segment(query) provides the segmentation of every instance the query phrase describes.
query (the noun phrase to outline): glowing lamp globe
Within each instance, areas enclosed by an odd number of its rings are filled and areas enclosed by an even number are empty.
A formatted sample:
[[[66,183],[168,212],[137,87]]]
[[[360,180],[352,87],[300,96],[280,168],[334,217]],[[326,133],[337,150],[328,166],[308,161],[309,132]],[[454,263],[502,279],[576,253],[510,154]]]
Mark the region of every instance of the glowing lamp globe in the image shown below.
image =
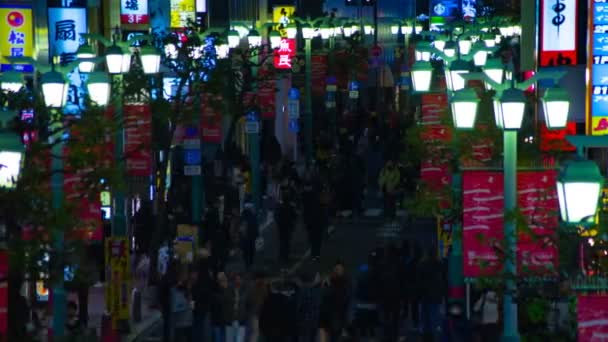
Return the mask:
[[[23,74],[12,70],[3,73],[0,82],[0,86],[3,92],[18,92],[23,85],[24,80],[23,78]]]
[[[544,95],[541,99],[544,113],[545,123],[549,129],[556,129],[565,128],[567,124],[570,103],[567,92],[562,88],[551,88],[546,90]]]
[[[41,78],[42,89],[45,105],[50,108],[62,108],[65,104],[67,99],[68,87],[68,83],[64,76],[59,72],[53,70],[43,74]]]
[[[483,71],[489,79],[490,78],[494,83],[500,84],[503,82],[504,72],[504,67],[501,60],[497,58],[487,59],[485,66],[483,67]],[[486,89],[488,90],[492,89],[492,85],[488,82],[484,82]]]
[[[526,99],[523,91],[513,88],[505,89],[501,94],[496,95],[497,104],[495,102],[495,110],[498,108],[499,112],[494,114],[497,120],[497,126],[505,130],[520,130],[525,110]]]
[[[238,31],[234,30],[230,30],[227,34],[227,39],[229,48],[237,48],[240,42],[240,36]]]
[[[84,44],[79,47],[76,53],[76,58],[80,61],[78,65],[79,72],[84,73],[88,73],[93,71],[95,64],[93,60],[95,53],[90,45]]]
[[[0,113],[0,188],[14,188],[19,177],[25,153],[24,147],[18,135],[8,130],[8,124],[13,118],[9,112],[4,111]]]
[[[589,160],[578,159],[567,162],[564,164],[557,178],[557,191],[560,209],[560,214],[563,221],[569,223],[581,223],[593,220],[597,211],[599,199],[603,183],[603,178],[596,163]]]
[[[478,111],[479,99],[476,93],[473,89],[462,89],[455,92],[450,101],[453,121],[455,129],[469,130],[473,129],[475,124],[477,112]]]
[[[281,38],[280,34],[276,30],[272,30],[269,34],[269,39],[271,48],[277,48],[279,47],[281,42]]]
[[[461,75],[470,72],[470,67],[469,63],[459,59],[453,61],[445,71],[446,81],[446,85],[449,91],[457,91],[464,88],[466,84],[466,80]]]
[[[89,74],[89,77],[87,81],[87,88],[89,96],[93,102],[100,106],[106,106],[109,102],[111,87],[111,82],[110,78],[106,73],[102,72],[94,72]]]
[[[295,23],[290,23],[286,26],[285,31],[286,29],[287,38],[292,39],[293,39],[296,37],[297,33],[297,27]]]
[[[418,61],[413,64],[411,71],[411,75],[412,83],[414,91],[419,92],[425,92],[429,91],[431,85],[433,68],[430,62],[426,61]]]
[[[301,28],[302,32],[302,37],[305,39],[312,39],[314,36],[314,29],[308,24],[302,24]]]
[[[150,46],[146,46],[141,48],[140,58],[141,60],[143,70],[145,74],[154,74],[159,72],[161,56],[160,52],[156,49]]]
[[[106,53],[106,63],[107,69],[110,74],[115,74],[126,73],[130,70],[131,56],[129,53],[124,53],[120,47],[114,45],[109,47]]]

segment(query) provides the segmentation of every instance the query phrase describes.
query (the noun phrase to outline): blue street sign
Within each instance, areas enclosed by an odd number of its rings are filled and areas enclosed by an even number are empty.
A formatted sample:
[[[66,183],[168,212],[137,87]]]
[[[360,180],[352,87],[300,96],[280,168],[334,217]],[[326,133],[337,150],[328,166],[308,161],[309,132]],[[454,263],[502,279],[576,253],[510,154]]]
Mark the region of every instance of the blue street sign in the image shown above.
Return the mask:
[[[257,113],[253,111],[246,113],[246,121],[250,122],[254,122],[258,120],[257,117]]]
[[[187,165],[197,165],[201,164],[202,158],[200,149],[185,149],[184,152],[184,164]]]
[[[288,128],[290,132],[294,133],[298,133],[299,131],[299,122],[296,120],[290,120],[288,124]]]
[[[298,100],[300,97],[300,93],[298,89],[296,88],[290,88],[289,92],[288,93],[288,98],[294,100]]]

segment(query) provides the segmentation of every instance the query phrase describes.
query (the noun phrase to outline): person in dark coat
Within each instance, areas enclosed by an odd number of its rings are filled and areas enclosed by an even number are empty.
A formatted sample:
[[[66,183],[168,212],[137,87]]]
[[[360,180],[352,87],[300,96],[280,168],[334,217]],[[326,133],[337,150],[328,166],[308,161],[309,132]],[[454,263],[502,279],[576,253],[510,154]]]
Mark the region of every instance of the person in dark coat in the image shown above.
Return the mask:
[[[296,290],[295,285],[287,281],[280,280],[272,283],[270,292],[265,300],[260,313],[259,325],[261,334],[266,342],[290,342],[294,340],[294,336],[297,334],[296,313]]]
[[[433,250],[426,249],[418,267],[418,280],[420,285],[422,302],[421,307],[422,329],[423,333],[427,338],[431,338],[435,336],[439,330],[440,322],[439,312],[443,297],[443,287],[445,283],[443,276],[442,266]]]
[[[449,306],[447,318],[444,323],[443,332],[443,337],[442,342],[464,342],[473,340],[473,334],[471,325],[469,321],[463,313],[462,304],[455,303]]]
[[[224,298],[229,294],[228,283],[228,279],[225,273],[221,272],[216,275],[217,282],[212,295],[210,303],[211,324],[213,331],[213,342],[225,342],[226,336],[226,332],[225,328],[227,324],[227,308],[223,307],[225,303]]]
[[[208,258],[200,259],[196,266],[195,273],[195,280],[192,289],[192,298],[194,302],[193,319],[193,340],[198,341],[203,340],[205,336],[206,319],[208,315],[215,285],[209,267],[209,262]]]
[[[298,342],[315,342],[318,330],[322,290],[320,285],[320,277],[318,273],[304,272],[300,277],[300,283],[299,290],[296,296],[296,303],[297,307],[296,318],[298,325],[298,334],[299,338]]]
[[[346,274],[343,262],[338,261],[334,267],[334,270],[330,278],[326,282],[321,304],[320,315],[320,327],[329,337],[331,342],[338,342],[343,330],[347,327],[348,319],[348,314],[351,298],[351,283],[349,278]]]
[[[296,219],[295,198],[295,194],[287,178],[285,178],[281,184],[280,193],[280,201],[275,214],[275,220],[278,229],[279,243],[279,261],[285,264],[289,263],[290,248],[292,235],[294,228]]]
[[[255,211],[253,204],[249,203],[245,203],[243,212],[241,216],[242,223],[241,223],[244,230],[244,235],[242,239],[242,248],[247,269],[250,269],[253,264],[256,250],[256,240],[259,235],[259,227],[258,220],[256,216]]]
[[[381,290],[380,303],[382,308],[384,327],[384,339],[388,342],[397,340],[398,336],[400,312],[401,308],[402,286],[400,275],[402,266],[398,250],[394,245],[390,245],[387,249],[383,263],[380,278]]]
[[[314,176],[305,181],[302,194],[303,217],[310,245],[312,259],[320,259],[321,247],[323,238],[323,234],[327,229],[327,223],[328,221],[326,209],[321,203],[320,192],[321,194],[321,185],[318,177]]]

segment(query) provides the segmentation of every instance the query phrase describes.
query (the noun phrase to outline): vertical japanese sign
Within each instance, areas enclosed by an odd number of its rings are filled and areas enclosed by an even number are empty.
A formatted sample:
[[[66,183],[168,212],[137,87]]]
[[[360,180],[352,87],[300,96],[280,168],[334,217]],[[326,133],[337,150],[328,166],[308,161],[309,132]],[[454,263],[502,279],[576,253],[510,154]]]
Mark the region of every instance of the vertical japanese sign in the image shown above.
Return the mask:
[[[85,40],[81,35],[87,33],[87,19],[86,8],[48,8],[49,36],[49,57],[59,56],[62,63],[68,63],[76,59],[76,53],[80,45],[84,44]]]
[[[541,18],[541,46],[539,50],[539,63],[541,67],[567,65],[577,65],[577,51],[576,47],[577,43],[577,0],[541,0],[541,8],[540,12]]]
[[[121,24],[149,24],[148,0],[120,0],[120,12]]]
[[[2,42],[0,45],[0,55],[3,57],[33,57],[33,42],[34,38],[32,14],[32,10],[30,6],[0,5],[0,38]],[[14,64],[14,70],[25,72],[33,72],[33,66],[29,64]],[[11,70],[11,65],[6,58],[2,58],[0,71],[4,72]]]
[[[586,131],[588,135],[604,135],[608,134],[608,4],[601,0],[595,0],[591,2],[592,8],[590,12],[593,16],[589,30],[590,42],[590,59],[588,65],[591,82],[587,82],[588,98],[588,105],[586,125]]]
[[[123,110],[125,121],[125,143],[124,148],[126,159],[126,170],[128,175],[133,176],[142,176],[147,177],[152,173],[151,132],[152,128],[151,123],[151,111],[149,105],[137,104],[124,105]]]
[[[195,17],[196,9],[194,0],[170,0],[170,28],[181,28],[187,26],[189,22],[195,22]]]
[[[208,94],[204,94],[201,100],[201,120],[200,124],[202,141],[208,143],[221,143],[222,139],[222,119],[221,114],[216,111],[211,104],[211,100]]]
[[[274,118],[276,110],[275,111],[276,82],[274,68],[270,65],[266,64],[258,70],[258,76],[262,79],[259,83],[258,94],[258,103],[260,107],[260,114],[262,118],[267,119]]]
[[[580,295],[577,299],[577,312],[578,342],[599,341],[606,341],[608,338],[608,296],[604,295]]]
[[[273,7],[273,23],[276,23],[275,30],[278,31],[282,38],[287,36],[286,29],[287,25],[291,23],[292,17],[296,9],[295,6],[291,6],[287,5],[288,6],[277,6]]]
[[[80,220],[80,226],[75,228],[73,238],[75,239],[84,241],[88,241],[101,226],[101,203],[99,198],[91,200],[88,195],[87,190],[83,188],[82,179],[78,173],[74,173],[66,172],[64,176],[64,191],[67,199],[72,203],[78,203],[76,207],[77,213]]]
[[[328,57],[324,54],[311,56],[311,74],[312,88],[312,92],[314,96],[323,96],[325,93],[327,73],[328,71]]]
[[[117,319],[129,319],[129,313],[130,281],[131,277],[129,263],[129,250],[127,237],[111,237],[106,240],[105,248],[106,286],[106,309],[111,315],[113,319],[113,324],[116,328]]]
[[[422,94],[422,103],[421,107],[422,117],[422,123],[424,127],[421,138],[428,142],[426,147],[429,158],[421,162],[421,178],[431,189],[438,190],[445,186],[448,186],[450,182],[449,165],[447,160],[443,156],[443,150],[447,148],[447,144],[451,139],[451,128],[441,124],[441,113],[446,110],[448,105],[447,97],[444,93]]]
[[[276,69],[292,69],[292,60],[296,54],[296,44],[295,39],[282,38],[278,48],[275,49],[274,53],[273,64]]]
[[[76,59],[76,53],[80,45],[84,44],[86,39],[81,35],[87,33],[87,17],[86,8],[48,8],[49,36],[49,55],[51,58],[58,56],[62,64],[70,63]],[[69,85],[68,96],[66,105],[64,109],[64,114],[78,115],[84,106],[85,90],[83,79],[76,69],[68,75]]]

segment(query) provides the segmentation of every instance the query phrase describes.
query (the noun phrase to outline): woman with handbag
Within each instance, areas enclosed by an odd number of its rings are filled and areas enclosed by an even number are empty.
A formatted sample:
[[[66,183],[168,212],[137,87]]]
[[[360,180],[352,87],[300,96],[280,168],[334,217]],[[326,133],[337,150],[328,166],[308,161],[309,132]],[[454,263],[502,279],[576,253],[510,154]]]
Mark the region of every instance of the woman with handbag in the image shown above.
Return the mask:
[[[499,310],[498,305],[499,299],[495,291],[491,290],[485,290],[475,304],[473,308],[475,315],[474,319],[477,331],[481,341],[485,342],[498,341],[500,329],[498,325],[499,319]]]

